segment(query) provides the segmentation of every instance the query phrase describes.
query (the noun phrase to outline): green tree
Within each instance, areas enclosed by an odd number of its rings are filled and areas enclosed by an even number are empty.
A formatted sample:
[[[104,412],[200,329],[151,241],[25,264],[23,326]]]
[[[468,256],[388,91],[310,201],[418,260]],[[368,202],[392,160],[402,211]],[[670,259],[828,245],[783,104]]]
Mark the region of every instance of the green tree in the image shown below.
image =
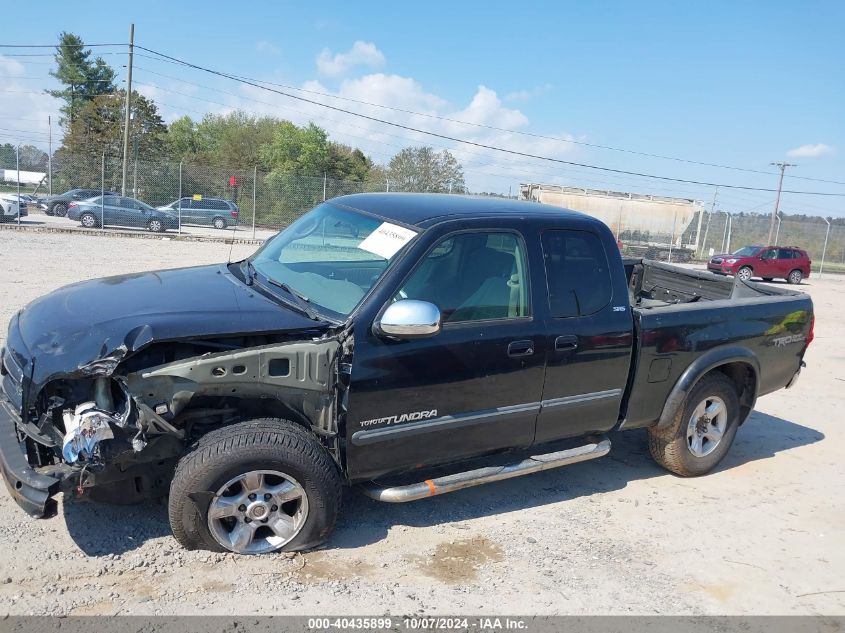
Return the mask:
[[[9,143],[0,144],[0,168],[7,169],[11,169],[15,168],[16,162],[16,146]]]
[[[47,168],[48,157],[47,153],[36,147],[31,145],[20,145],[19,152],[20,170],[27,171],[45,172]],[[7,169],[15,169],[17,164],[17,146],[10,143],[0,144],[0,168]]]
[[[462,167],[452,154],[446,150],[436,152],[430,147],[413,147],[403,149],[392,158],[388,166],[387,177],[389,178],[391,191],[427,192],[436,193],[465,193],[466,189]]]
[[[32,145],[20,145],[20,169],[23,170],[39,172],[47,172],[48,156],[46,152]]]
[[[96,96],[81,107],[73,122],[68,126],[60,148],[56,151],[56,165],[61,186],[80,187],[98,186],[100,182],[100,164],[103,153],[112,160],[119,160],[123,151],[123,128],[125,91],[121,90],[113,94]],[[133,149],[137,146],[137,155],[147,164],[157,165],[165,153],[167,129],[154,102],[133,91],[129,134]],[[119,183],[119,169],[109,168],[107,176],[109,180],[108,187],[117,187]],[[155,174],[146,169],[146,176],[153,178]]]
[[[268,169],[270,165],[265,165],[262,160],[262,149],[273,141],[274,135],[282,123],[277,119],[270,117],[261,117],[238,111],[223,115],[206,115],[200,123],[196,125],[196,151],[199,159],[215,164],[237,169],[248,169],[257,166],[261,169]]]
[[[62,117],[61,124],[73,123],[80,109],[95,97],[111,93],[115,90],[114,80],[115,74],[113,69],[100,57],[91,60],[92,51],[85,48],[81,37],[63,31],[54,57],[57,67],[49,73],[66,87],[59,90],[45,90],[52,96],[64,100],[65,104],[61,109]]]
[[[366,180],[373,166],[373,161],[359,149],[342,144],[331,142],[329,148],[329,165],[328,174],[334,178],[362,182]]]
[[[186,115],[174,120],[168,127],[166,138],[166,152],[169,158],[174,159],[192,159],[197,155],[199,148],[197,135],[196,124],[190,117]]]
[[[264,161],[271,169],[271,174],[289,174],[294,173],[321,176],[328,172],[331,162],[330,145],[326,131],[312,123],[300,128],[290,121],[281,121],[275,131],[271,143],[262,148],[261,154]]]

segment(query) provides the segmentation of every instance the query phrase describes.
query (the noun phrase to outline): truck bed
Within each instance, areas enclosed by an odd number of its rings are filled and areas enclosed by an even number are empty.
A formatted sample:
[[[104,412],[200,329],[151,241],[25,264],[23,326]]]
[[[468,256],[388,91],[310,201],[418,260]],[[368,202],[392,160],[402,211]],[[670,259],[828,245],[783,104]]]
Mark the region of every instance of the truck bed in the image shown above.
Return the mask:
[[[800,367],[811,326],[812,304],[808,295],[795,290],[748,282],[654,261],[627,259],[624,263],[629,284],[629,292],[637,341],[627,391],[629,395],[623,413],[622,428],[633,428],[651,425],[659,419],[672,389],[687,369],[694,363],[706,362],[707,351],[754,368],[756,382],[742,398],[749,412],[756,398],[781,388],[788,384]]]

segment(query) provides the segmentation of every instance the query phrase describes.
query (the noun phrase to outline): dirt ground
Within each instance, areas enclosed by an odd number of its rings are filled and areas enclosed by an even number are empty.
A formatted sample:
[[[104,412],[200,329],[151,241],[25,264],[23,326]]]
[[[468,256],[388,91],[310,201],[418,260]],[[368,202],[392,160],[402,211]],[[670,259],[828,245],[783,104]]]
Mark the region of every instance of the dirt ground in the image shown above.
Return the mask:
[[[405,505],[382,504],[347,490],[338,527],[325,549],[303,555],[241,556],[182,551],[169,533],[165,506],[158,502],[122,508],[64,499],[55,518],[33,521],[1,489],[0,496],[0,614],[459,614],[845,614],[845,429],[840,418],[845,376],[845,278],[811,279],[801,287],[813,296],[817,312],[816,339],[805,358],[808,366],[795,388],[766,396],[740,431],[732,451],[715,473],[696,479],[680,479],[661,470],[649,458],[643,431],[616,434],[609,457]],[[229,248],[223,244],[0,231],[0,345],[10,316],[23,304],[66,283],[105,275],[226,260]],[[256,247],[234,245],[234,257],[243,256]]]

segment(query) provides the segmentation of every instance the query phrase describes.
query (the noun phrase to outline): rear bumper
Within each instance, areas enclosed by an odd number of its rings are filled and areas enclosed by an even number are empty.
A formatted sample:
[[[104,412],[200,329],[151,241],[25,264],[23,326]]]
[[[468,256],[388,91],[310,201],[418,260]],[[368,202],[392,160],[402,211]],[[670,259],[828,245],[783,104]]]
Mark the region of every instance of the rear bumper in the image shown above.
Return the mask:
[[[797,383],[801,373],[801,369],[806,366],[806,363],[802,360],[800,364],[798,369],[790,380],[785,386],[786,389],[790,389]]]
[[[52,508],[52,496],[60,491],[61,479],[35,472],[28,463],[22,444],[18,440],[16,427],[19,417],[11,404],[4,396],[0,394],[0,470],[10,495],[20,507],[33,517],[40,518],[46,516]]]

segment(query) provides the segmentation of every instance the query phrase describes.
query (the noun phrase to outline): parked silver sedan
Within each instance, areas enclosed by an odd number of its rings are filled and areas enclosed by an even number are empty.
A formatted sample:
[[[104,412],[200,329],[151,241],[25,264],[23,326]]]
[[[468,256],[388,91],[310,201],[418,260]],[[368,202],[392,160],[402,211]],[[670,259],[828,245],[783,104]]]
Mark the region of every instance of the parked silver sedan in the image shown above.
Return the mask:
[[[153,232],[162,232],[168,229],[177,229],[179,220],[174,215],[158,210],[143,202],[132,198],[115,195],[107,195],[92,198],[78,202],[70,202],[68,206],[67,217],[72,220],[77,220],[86,228],[95,228],[102,225],[111,226],[139,228],[145,228]]]

